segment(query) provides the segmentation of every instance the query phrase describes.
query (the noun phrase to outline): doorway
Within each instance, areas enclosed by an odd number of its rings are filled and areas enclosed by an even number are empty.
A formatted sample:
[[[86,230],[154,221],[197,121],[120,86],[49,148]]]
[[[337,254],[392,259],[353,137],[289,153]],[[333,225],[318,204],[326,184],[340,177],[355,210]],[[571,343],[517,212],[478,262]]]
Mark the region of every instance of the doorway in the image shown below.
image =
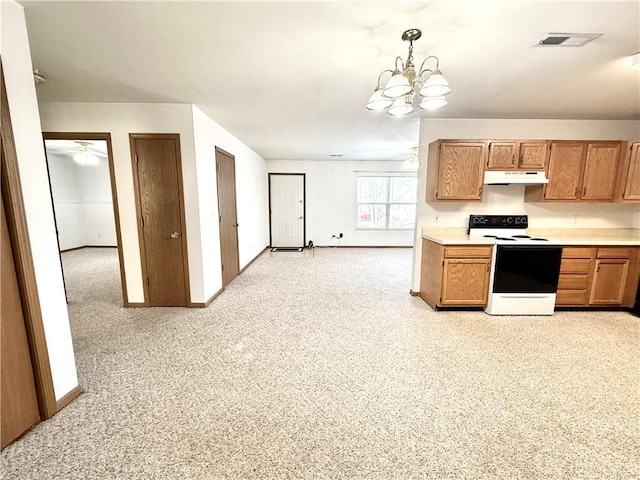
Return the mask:
[[[304,247],[306,242],[305,195],[305,174],[295,174],[269,173],[269,201],[270,223],[270,243],[272,248],[297,248]]]
[[[73,250],[88,249],[96,249],[92,254],[93,258],[101,255],[111,259],[110,266],[119,269],[120,288],[123,306],[129,306],[128,301],[122,251],[116,186],[111,145],[111,137],[108,133],[57,132],[45,132],[43,136],[44,140],[51,198],[66,295],[69,303],[68,278],[63,257],[75,257],[71,261],[74,265],[86,261],[82,258],[90,256],[88,252],[64,254]],[[91,299],[92,292],[88,289],[83,299]],[[87,264],[86,269],[92,269]]]
[[[187,245],[181,158],[179,134],[129,134],[133,165],[134,183],[140,250],[141,255],[145,306],[188,306],[190,302]]]
[[[222,288],[224,288],[239,275],[238,225],[237,216],[235,177],[235,157],[222,149],[216,147],[216,160],[217,182],[219,217],[221,258],[222,267]]]

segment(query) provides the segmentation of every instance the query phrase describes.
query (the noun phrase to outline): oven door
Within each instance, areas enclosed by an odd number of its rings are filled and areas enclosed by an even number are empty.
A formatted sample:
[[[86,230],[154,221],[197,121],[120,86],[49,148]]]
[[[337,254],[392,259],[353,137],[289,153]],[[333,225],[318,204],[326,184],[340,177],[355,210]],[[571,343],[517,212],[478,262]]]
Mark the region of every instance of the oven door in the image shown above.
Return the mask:
[[[562,246],[527,246],[497,245],[492,293],[556,293],[558,284],[562,251]]]

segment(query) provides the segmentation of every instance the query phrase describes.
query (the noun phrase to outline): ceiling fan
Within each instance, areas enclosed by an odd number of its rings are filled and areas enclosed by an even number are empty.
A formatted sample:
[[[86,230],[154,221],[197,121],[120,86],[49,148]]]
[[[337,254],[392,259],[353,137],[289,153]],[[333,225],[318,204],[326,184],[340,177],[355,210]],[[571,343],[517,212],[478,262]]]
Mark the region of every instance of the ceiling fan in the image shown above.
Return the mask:
[[[75,162],[83,166],[90,165],[95,165],[99,164],[101,158],[108,158],[106,150],[106,142],[102,141],[65,140],[64,140],[45,140],[46,150],[52,153],[72,157]]]

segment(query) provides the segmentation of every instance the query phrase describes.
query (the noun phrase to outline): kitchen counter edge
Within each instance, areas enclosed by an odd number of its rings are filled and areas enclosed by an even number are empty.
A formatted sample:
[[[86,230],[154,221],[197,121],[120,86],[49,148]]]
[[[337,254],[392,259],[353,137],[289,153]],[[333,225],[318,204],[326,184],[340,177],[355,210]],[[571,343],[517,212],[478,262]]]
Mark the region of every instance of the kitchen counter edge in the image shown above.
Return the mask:
[[[617,235],[610,232],[605,233],[598,229],[591,232],[583,230],[578,234],[571,234],[565,231],[554,232],[550,229],[544,231],[544,236],[562,244],[564,246],[640,246],[640,230],[625,229]],[[478,237],[470,237],[466,232],[456,231],[452,231],[448,229],[432,229],[424,228],[422,232],[422,238],[439,244],[448,245],[494,245],[493,239]],[[537,234],[535,230],[531,229],[533,234]]]

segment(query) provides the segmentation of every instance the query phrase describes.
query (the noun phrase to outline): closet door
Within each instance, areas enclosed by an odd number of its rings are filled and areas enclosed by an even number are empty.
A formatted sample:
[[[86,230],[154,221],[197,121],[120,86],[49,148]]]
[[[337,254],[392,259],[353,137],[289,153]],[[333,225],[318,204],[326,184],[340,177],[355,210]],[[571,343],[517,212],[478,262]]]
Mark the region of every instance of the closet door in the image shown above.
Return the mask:
[[[34,376],[26,330],[25,322],[6,216],[4,201],[0,200],[2,207],[0,257],[1,264],[0,313],[0,326],[1,388],[1,447],[3,448],[24,433],[40,419]]]

